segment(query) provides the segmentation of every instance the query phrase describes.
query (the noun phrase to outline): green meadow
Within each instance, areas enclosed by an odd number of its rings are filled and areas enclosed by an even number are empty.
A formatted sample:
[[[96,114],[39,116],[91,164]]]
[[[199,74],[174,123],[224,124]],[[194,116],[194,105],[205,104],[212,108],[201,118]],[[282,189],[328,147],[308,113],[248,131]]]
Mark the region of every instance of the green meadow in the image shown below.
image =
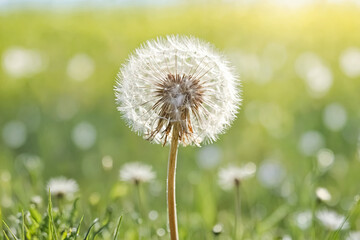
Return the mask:
[[[25,10],[0,12],[0,134],[0,239],[122,239],[126,240],[149,239],[168,239],[166,203],[166,178],[169,147],[150,143],[130,130],[116,108],[114,90],[115,79],[120,67],[134,50],[147,40],[171,34],[191,35],[212,43],[229,61],[241,80],[242,105],[232,126],[214,143],[200,147],[179,147],[177,174],[177,202],[180,239],[194,240],[207,239],[234,240],[234,229],[237,228],[237,239],[294,239],[360,239],[360,184],[360,8],[350,5],[326,5],[320,4],[298,9],[284,8],[267,5],[236,6],[230,5],[182,5],[175,7],[154,7],[107,9],[49,10]],[[230,166],[243,166],[250,162],[257,166],[254,176],[240,183],[241,210],[235,227],[235,190],[223,190],[219,184],[218,170]],[[137,185],[119,180],[119,170],[127,162],[140,162],[151,166],[157,177],[153,181]],[[49,196],[47,181],[60,176],[76,180],[80,189],[70,198]]]

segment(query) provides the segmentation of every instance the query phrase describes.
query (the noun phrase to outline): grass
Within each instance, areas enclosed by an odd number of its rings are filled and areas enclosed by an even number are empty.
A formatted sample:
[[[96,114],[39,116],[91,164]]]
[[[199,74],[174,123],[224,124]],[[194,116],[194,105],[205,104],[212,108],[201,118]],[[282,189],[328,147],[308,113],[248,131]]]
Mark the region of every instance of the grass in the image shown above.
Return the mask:
[[[281,239],[290,236],[294,239],[346,239],[350,232],[360,230],[359,206],[353,199],[359,193],[358,174],[360,163],[358,155],[360,84],[359,77],[351,78],[345,75],[339,64],[340,55],[349,47],[360,47],[359,9],[351,6],[335,6],[316,5],[305,9],[289,10],[260,5],[240,8],[227,5],[210,5],[172,8],[155,8],[62,12],[29,11],[2,13],[0,17],[0,53],[2,57],[11,46],[37,50],[43,58],[44,66],[40,72],[14,78],[2,67],[0,71],[0,127],[3,136],[6,123],[19,120],[26,128],[26,141],[19,147],[10,147],[2,135],[0,149],[0,239],[139,239],[139,233],[146,235],[143,239],[166,239],[166,210],[165,185],[168,149],[143,140],[127,128],[115,108],[113,89],[114,80],[119,67],[136,47],[145,40],[167,34],[189,34],[209,41],[224,52],[240,73],[243,84],[243,106],[231,129],[213,145],[221,152],[220,163],[211,168],[203,168],[199,161],[200,152],[209,148],[180,148],[177,173],[177,197],[180,239],[232,239],[234,229],[234,192],[223,191],[217,184],[217,170],[229,164],[242,165],[252,160],[258,167],[257,176],[241,184],[241,218],[239,231],[244,239]],[[307,85],[295,71],[296,60],[305,52],[315,53],[331,71],[333,82],[329,91],[322,97],[314,97],[309,93]],[[138,161],[153,165],[158,179],[140,188],[141,200],[147,212],[158,213],[157,218],[141,217],[137,204],[137,188],[118,180],[118,171],[123,164],[130,161]],[[350,226],[346,231],[328,230],[316,218],[307,229],[300,229],[293,217],[299,212],[311,210],[323,209],[332,209],[345,216]],[[323,147],[334,153],[335,161],[329,168],[321,169],[317,162],[317,152],[306,156],[298,148],[303,133],[316,130],[324,139]],[[58,200],[49,198],[45,185],[49,178],[62,175],[76,179],[81,189],[75,199],[66,200],[60,209]],[[93,74],[83,82],[73,81],[66,72],[69,59],[79,53],[85,53],[93,59],[95,67]],[[331,131],[323,121],[324,108],[335,102],[340,104],[347,111],[346,125],[338,131]],[[78,147],[72,138],[73,130],[82,121],[90,123],[96,130],[96,141],[91,147],[84,149]],[[279,167],[274,170],[282,178],[271,186],[262,179],[268,163]],[[318,187],[326,187],[333,198],[327,202],[317,202],[314,190]],[[213,225],[221,223],[224,231],[216,237],[212,232]],[[112,167],[104,167],[102,161],[105,156],[110,156],[113,161]],[[34,196],[39,196],[43,203],[34,201]],[[71,117],[63,118],[63,111]]]

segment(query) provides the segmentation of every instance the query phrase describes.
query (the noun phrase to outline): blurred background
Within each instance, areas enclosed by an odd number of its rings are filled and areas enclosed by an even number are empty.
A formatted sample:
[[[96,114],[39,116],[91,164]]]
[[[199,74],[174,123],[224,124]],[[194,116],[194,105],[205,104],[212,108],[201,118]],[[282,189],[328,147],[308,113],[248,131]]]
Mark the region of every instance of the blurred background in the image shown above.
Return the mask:
[[[147,1],[113,0],[105,1],[61,0],[0,0],[0,204],[4,217],[10,214],[21,204],[26,206],[34,195],[46,196],[46,183],[50,178],[61,176],[74,179],[79,183],[81,199],[86,214],[92,216],[102,213],[107,206],[114,203],[122,212],[134,206],[131,186],[119,181],[119,170],[124,163],[137,161],[152,165],[158,178],[143,189],[149,205],[165,219],[165,184],[168,148],[152,144],[131,132],[116,110],[113,88],[116,75],[128,55],[144,41],[169,34],[192,35],[212,43],[231,61],[242,81],[243,105],[234,124],[216,143],[208,146],[180,148],[177,173],[179,217],[183,226],[189,217],[188,226],[209,228],[232,210],[233,194],[219,189],[217,173],[219,169],[230,164],[240,166],[253,161],[257,166],[256,176],[242,185],[246,193],[245,212],[253,211],[255,220],[263,219],[282,205],[289,205],[298,210],[305,210],[313,196],[309,189],[320,186],[328,189],[332,197],[327,206],[343,213],[348,210],[355,195],[360,193],[359,176],[360,158],[360,1],[330,0],[284,0],[192,1],[170,0]],[[290,218],[284,220],[283,225],[288,223]]]

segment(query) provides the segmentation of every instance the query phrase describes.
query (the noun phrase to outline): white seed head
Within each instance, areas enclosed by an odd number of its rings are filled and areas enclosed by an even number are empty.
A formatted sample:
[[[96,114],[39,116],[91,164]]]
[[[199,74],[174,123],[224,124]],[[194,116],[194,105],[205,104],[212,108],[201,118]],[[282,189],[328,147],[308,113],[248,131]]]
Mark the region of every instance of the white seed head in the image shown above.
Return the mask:
[[[229,167],[221,169],[219,172],[219,185],[225,190],[231,189],[234,186],[239,184],[244,180],[254,176],[254,175],[256,171],[256,166],[254,163],[250,162],[248,163],[242,167],[229,166]]]
[[[164,38],[159,38],[155,40],[148,41],[140,47],[129,57],[128,61],[120,70],[115,87],[116,102],[123,117],[134,131],[142,135],[147,139],[165,145],[172,134],[173,127],[177,124],[179,131],[179,140],[184,145],[192,144],[199,145],[202,141],[211,142],[217,140],[217,135],[223,132],[235,118],[239,105],[240,99],[238,89],[238,82],[227,62],[220,54],[215,51],[211,45],[193,37],[173,36],[168,36]]]
[[[316,190],[316,196],[319,200],[324,201],[326,202],[331,200],[331,195],[329,191],[325,188],[321,187],[318,187]]]
[[[341,215],[334,211],[330,210],[323,209],[316,212],[316,216],[322,225],[328,229],[333,231],[340,230],[348,229],[349,227],[349,222],[347,221],[345,216]]]
[[[51,195],[58,197],[58,198],[69,197],[73,196],[79,189],[78,185],[76,181],[72,179],[68,179],[64,177],[60,177],[56,178],[51,178],[47,184],[46,190],[48,191],[50,190]]]
[[[148,182],[154,179],[156,176],[155,172],[152,171],[152,167],[148,165],[136,162],[132,163],[128,163],[123,166],[120,171],[120,180],[130,182],[137,184],[143,182]]]

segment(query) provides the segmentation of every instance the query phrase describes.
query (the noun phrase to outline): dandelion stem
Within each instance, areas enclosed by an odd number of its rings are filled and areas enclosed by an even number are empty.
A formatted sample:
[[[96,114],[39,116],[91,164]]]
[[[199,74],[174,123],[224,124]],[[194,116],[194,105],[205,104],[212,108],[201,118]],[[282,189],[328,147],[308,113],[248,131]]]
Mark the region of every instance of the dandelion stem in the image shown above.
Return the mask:
[[[175,188],[176,170],[177,152],[178,148],[179,136],[179,126],[178,124],[174,124],[173,128],[170,151],[169,155],[168,166],[167,189],[168,216],[171,240],[178,240],[178,233],[177,220],[176,205]]]
[[[237,181],[235,181],[235,215],[234,232],[234,240],[238,239],[237,238],[237,235],[238,221],[240,221],[241,209],[240,189],[240,183],[237,179]]]

